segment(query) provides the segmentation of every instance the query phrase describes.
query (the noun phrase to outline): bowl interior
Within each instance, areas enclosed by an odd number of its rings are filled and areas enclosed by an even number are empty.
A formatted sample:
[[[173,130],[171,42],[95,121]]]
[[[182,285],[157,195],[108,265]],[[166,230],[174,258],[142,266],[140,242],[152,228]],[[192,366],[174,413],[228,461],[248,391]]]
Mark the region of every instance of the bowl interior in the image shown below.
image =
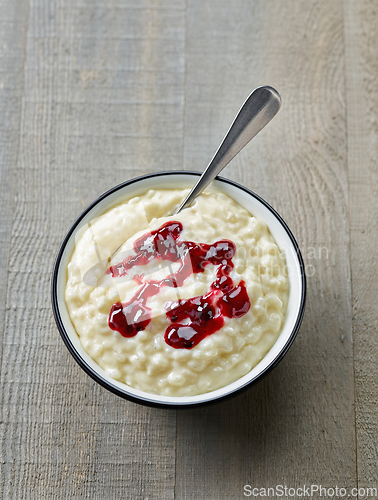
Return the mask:
[[[192,187],[198,177],[198,173],[176,172],[155,174],[132,180],[114,188],[103,195],[86,210],[73,225],[66,237],[57,258],[53,281],[53,299],[54,311],[58,326],[64,340],[71,353],[82,368],[98,382],[113,392],[128,399],[154,406],[184,406],[197,405],[224,398],[243,389],[255,381],[278,363],[292,343],[299,328],[303,313],[305,297],[305,279],[303,262],[297,245],[287,226],[276,212],[264,201],[250,191],[230,181],[220,178],[214,181],[216,188],[232,198],[252,214],[266,222],[281,251],[285,253],[290,283],[290,290],[287,313],[282,330],[276,342],[264,358],[247,374],[238,380],[220,389],[204,394],[188,397],[168,397],[151,394],[137,390],[111,378],[105,372],[85,351],[71,322],[64,299],[64,293],[66,282],[66,268],[74,249],[76,237],[89,222],[114,206],[132,197],[140,195],[150,189],[167,188],[183,188]]]

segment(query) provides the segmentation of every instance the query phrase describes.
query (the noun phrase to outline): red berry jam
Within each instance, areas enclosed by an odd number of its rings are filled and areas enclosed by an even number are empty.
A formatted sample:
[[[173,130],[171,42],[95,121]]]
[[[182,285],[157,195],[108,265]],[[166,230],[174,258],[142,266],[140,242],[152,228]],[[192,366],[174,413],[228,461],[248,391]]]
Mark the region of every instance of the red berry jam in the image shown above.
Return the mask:
[[[186,279],[192,274],[202,273],[209,264],[216,266],[216,278],[210,287],[210,291],[205,295],[166,304],[166,313],[171,325],[166,329],[164,338],[167,344],[175,348],[190,349],[199,343],[203,338],[216,332],[224,325],[224,318],[240,318],[250,309],[250,303],[244,281],[235,286],[232,279],[229,275],[234,267],[232,260],[235,253],[235,244],[229,240],[220,240],[212,244],[198,243],[178,239],[183,229],[181,222],[169,221],[154,231],[147,233],[135,241],[133,247],[134,255],[109,268],[107,272],[114,277],[124,277],[135,265],[142,266],[155,260],[177,262],[181,263],[178,271],[159,281],[155,280],[142,281],[141,274],[133,277],[141,285],[130,301],[124,303],[116,302],[111,308],[108,320],[109,327],[125,337],[133,337],[140,331],[145,329],[151,321],[150,309],[146,304],[148,298],[158,294],[161,288],[167,286],[175,288],[183,285]]]

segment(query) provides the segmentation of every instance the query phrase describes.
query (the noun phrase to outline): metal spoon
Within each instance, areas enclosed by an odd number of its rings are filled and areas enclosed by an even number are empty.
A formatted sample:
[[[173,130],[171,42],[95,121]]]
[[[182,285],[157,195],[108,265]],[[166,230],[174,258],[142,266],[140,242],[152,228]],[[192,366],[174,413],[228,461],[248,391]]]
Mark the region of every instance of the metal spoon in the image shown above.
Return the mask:
[[[177,214],[182,210],[192,204],[194,200],[255,135],[274,117],[281,107],[281,99],[279,93],[273,88],[269,86],[262,86],[257,88],[251,93],[242,106],[214,156],[196,184],[185,199],[176,210],[173,215]]]
[[[277,91],[271,87],[267,86],[263,86],[255,89],[249,96],[241,108],[230,128],[210,163],[196,184],[188,195],[178,208],[173,215],[175,215],[185,208],[191,205],[196,197],[202,192],[221,171],[260,130],[273,118],[280,108],[281,104],[281,99]],[[108,259],[102,260],[96,246],[98,254],[99,262],[88,270],[83,277],[83,282],[90,286],[97,286],[98,280],[104,276],[107,267],[112,258],[116,255],[120,247],[117,248]]]

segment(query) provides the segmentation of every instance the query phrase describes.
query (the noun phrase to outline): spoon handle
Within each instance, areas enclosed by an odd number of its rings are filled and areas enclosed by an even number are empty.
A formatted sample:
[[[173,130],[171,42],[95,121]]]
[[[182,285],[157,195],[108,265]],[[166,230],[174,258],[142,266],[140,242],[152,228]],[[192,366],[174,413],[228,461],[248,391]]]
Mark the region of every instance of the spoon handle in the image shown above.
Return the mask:
[[[281,98],[277,91],[271,87],[267,86],[262,86],[255,89],[249,96],[244,103],[214,156],[196,184],[188,195],[175,212],[175,215],[185,208],[191,205],[194,200],[211,182],[221,171],[258,132],[274,117],[279,110],[281,105]]]

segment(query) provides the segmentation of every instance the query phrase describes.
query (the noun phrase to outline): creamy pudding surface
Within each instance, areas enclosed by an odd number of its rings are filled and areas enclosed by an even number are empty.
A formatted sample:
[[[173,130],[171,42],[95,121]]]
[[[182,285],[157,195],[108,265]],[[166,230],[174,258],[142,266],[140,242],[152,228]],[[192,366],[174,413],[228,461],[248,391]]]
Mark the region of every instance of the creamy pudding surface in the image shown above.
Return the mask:
[[[256,218],[222,192],[210,188],[196,199],[193,205],[174,216],[165,217],[176,209],[190,190],[151,190],[140,196],[132,198],[110,209],[78,232],[74,251],[68,265],[65,300],[72,323],[86,352],[109,376],[138,390],[164,396],[194,396],[224,387],[245,375],[262,360],[278,338],[284,322],[290,290],[285,257],[280,251],[264,222]]]

